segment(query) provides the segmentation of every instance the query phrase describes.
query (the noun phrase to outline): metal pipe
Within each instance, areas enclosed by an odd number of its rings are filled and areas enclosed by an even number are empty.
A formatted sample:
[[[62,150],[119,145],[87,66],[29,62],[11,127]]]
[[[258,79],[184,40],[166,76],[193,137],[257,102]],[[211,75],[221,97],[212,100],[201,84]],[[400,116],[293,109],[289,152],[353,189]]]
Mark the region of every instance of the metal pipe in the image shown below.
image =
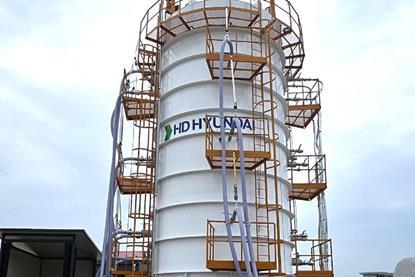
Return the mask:
[[[111,166],[111,171],[109,181],[106,215],[103,243],[102,256],[102,260],[100,268],[95,275],[101,277],[110,276],[110,267],[111,243],[112,235],[115,231],[115,228],[113,220],[114,204],[114,199],[116,188],[116,167],[117,169],[116,161],[118,142],[118,136],[120,124],[120,119],[122,100],[122,96],[126,94],[123,90],[125,81],[128,76],[135,73],[139,73],[139,70],[133,70],[127,73],[125,71],[122,79],[119,90],[119,94],[116,100],[115,107],[111,116],[111,132],[113,139],[112,155]]]
[[[254,275],[256,277],[258,276],[256,265],[253,245],[252,236],[250,228],[249,216],[247,198],[246,181],[245,166],[243,141],[242,132],[239,120],[234,120],[234,125],[237,130],[238,140],[238,146],[240,153],[240,166],[242,194],[243,203],[244,217],[246,232],[248,240],[248,244],[251,262]]]

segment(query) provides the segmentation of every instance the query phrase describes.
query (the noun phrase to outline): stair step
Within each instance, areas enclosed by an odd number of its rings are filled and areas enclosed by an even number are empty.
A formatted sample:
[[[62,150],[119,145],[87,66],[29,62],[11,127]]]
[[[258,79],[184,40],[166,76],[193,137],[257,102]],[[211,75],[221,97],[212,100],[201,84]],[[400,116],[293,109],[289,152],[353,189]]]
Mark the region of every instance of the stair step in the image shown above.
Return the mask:
[[[301,41],[297,41],[297,42],[289,44],[282,46],[282,49],[285,50],[285,49],[294,47],[299,45],[303,43]]]
[[[304,54],[300,54],[298,55],[292,55],[286,56],[286,59],[292,59],[299,58],[303,58],[306,56]]]

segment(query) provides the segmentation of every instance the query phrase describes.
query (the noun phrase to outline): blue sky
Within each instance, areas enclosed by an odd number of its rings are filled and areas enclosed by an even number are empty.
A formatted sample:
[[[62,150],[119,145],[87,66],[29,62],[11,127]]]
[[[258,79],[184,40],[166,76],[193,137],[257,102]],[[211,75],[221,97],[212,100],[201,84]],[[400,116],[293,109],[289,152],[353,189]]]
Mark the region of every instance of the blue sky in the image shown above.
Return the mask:
[[[111,145],[109,127],[109,120],[123,68],[130,66],[136,44],[139,20],[151,1],[125,0],[12,1],[2,0],[0,4],[0,183],[1,190],[0,213],[0,227],[15,227],[85,228],[101,246]],[[414,116],[415,88],[413,74],[415,39],[412,28],[415,11],[415,2],[402,0],[292,0],[302,18],[307,56],[303,72],[303,77],[319,77],[326,83],[322,97],[323,107],[324,148],[328,158],[329,189],[327,193],[330,233],[334,240],[335,269],[338,277],[358,276],[359,271],[379,270],[392,271],[400,259],[414,254],[415,240],[412,234],[415,227],[415,187],[415,147],[413,143],[415,132]],[[315,202],[301,206],[303,227],[310,229],[316,225]]]

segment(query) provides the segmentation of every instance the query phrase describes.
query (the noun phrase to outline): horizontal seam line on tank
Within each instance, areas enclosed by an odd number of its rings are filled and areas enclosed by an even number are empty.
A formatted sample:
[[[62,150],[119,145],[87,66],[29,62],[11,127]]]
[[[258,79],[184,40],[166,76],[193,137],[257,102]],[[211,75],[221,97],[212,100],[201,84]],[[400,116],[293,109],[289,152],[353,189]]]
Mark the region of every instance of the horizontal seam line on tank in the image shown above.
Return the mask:
[[[160,99],[162,99],[185,88],[201,84],[217,84],[219,80],[213,79],[208,79],[204,80],[192,81],[182,85],[180,85],[169,90],[160,95]],[[242,85],[247,84],[249,85],[253,82],[249,81],[239,80],[235,80],[235,84],[240,84]],[[280,98],[280,99],[284,100],[284,104],[287,104],[285,103],[285,99],[279,92],[274,89],[272,89],[273,94]],[[232,80],[226,80],[225,78],[224,82],[230,84]],[[270,87],[264,87],[264,89],[268,92],[270,91]],[[260,89],[260,85],[255,85],[255,88]]]
[[[205,54],[195,54],[193,55],[187,56],[176,61],[170,64],[160,71],[161,79],[163,79],[163,75],[179,64],[194,60],[197,60],[205,56]],[[282,70],[273,64],[272,66],[272,70],[276,72],[279,76],[283,87],[284,95],[288,85],[288,83],[286,77],[283,72],[283,70]],[[186,84],[175,87],[165,92],[162,92],[161,97],[161,98],[166,94],[179,88],[183,86],[186,86],[190,83],[186,83]],[[246,80],[235,80],[235,83],[248,84],[252,84],[252,81]],[[194,83],[201,82],[205,82],[209,81],[218,82],[218,80],[214,79],[205,79],[207,80],[202,80],[191,82]],[[278,94],[278,93],[275,89],[271,90],[276,94]],[[225,82],[230,82],[230,80],[225,80]],[[261,86],[256,85],[257,89]],[[269,74],[265,73],[263,74],[267,75]]]
[[[169,90],[165,92],[164,92],[160,95],[160,99],[162,100],[167,97],[181,90],[189,87],[207,84],[212,84],[216,85],[218,84],[218,80],[206,79],[207,80],[202,80],[192,81],[182,85],[180,85]],[[236,80],[235,79],[235,84],[244,85],[251,83],[250,81]],[[225,83],[228,83],[228,81],[224,79]],[[277,94],[276,91],[275,94]]]
[[[171,275],[176,274],[174,275],[181,274],[192,274],[196,273],[201,274],[210,274],[215,273],[210,270],[206,269],[206,271],[191,271],[193,270],[187,271],[170,271],[168,272],[164,271],[158,272],[154,272],[154,276],[169,275]]]
[[[161,120],[159,124],[162,125],[166,124],[166,123],[181,117],[188,115],[192,115],[196,113],[201,113],[206,115],[206,113],[213,112],[218,112],[219,108],[215,108],[211,107],[213,108],[206,108],[189,110],[184,112],[178,113],[175,114],[162,120]],[[244,109],[238,109],[238,112],[248,115],[252,115],[252,110]],[[232,108],[224,108],[224,112],[234,113],[234,109]],[[260,112],[256,112],[257,115]],[[228,116],[230,115],[226,115],[224,116]]]
[[[187,271],[168,271],[170,272],[164,271],[156,272],[155,271],[154,276],[174,275],[180,274],[180,275],[188,276],[185,274],[201,274],[205,275],[210,274],[208,275],[212,276],[216,275],[220,273],[219,277],[220,276],[236,276],[236,273],[222,271],[218,273],[214,272],[210,270],[206,269],[206,271],[191,270]],[[296,277],[293,275],[286,275],[283,277]],[[225,274],[228,273],[228,275]]]
[[[206,201],[203,201],[183,202],[170,205],[166,205],[162,207],[156,208],[157,211],[160,211],[171,208],[185,206],[189,206],[201,204],[221,204],[224,202],[221,200],[210,200]],[[289,209],[282,207],[280,210],[287,214],[289,217],[293,216],[293,214]],[[255,202],[249,201],[248,204],[250,206],[254,206],[256,205]],[[240,204],[243,202],[238,201],[238,204]]]
[[[206,53],[196,53],[198,54],[194,54],[180,58],[172,63],[168,64],[167,66],[160,70],[160,72],[161,76],[173,68],[178,64],[193,60],[195,60],[202,57],[204,58],[206,55]]]
[[[188,206],[204,204],[221,204],[224,202],[220,200],[212,200],[210,201],[191,202],[183,203],[178,203],[173,205],[165,206],[158,208],[156,208],[157,213],[158,212],[171,208],[179,207],[184,206]],[[280,210],[284,213],[286,213],[291,219],[294,215],[294,214],[286,208],[282,208],[278,210]],[[255,203],[253,202],[248,202],[248,205],[251,206],[255,206]],[[239,205],[240,204],[242,203],[238,201]]]
[[[183,33],[168,41],[164,46],[165,49],[170,47],[170,44],[174,44],[176,40],[181,41],[183,41],[185,37],[190,36],[194,33],[202,32],[205,33],[204,28],[197,28],[199,29],[190,30]],[[281,65],[285,67],[286,60],[284,51],[283,50],[280,45],[279,45],[274,41],[272,41],[271,44],[273,48],[277,50],[278,54],[279,57],[281,61]],[[205,51],[202,52],[204,53],[194,54],[190,56],[187,56],[181,59],[185,59],[188,57],[199,55],[206,56],[206,48]],[[181,60],[178,60],[166,66],[165,68],[161,69],[161,72],[165,71],[167,68]],[[219,27],[214,27],[211,29],[215,29],[222,30],[222,28],[218,26]],[[244,28],[233,28],[235,29],[244,30]],[[261,35],[258,31],[257,34]],[[285,75],[281,75],[284,76],[285,79]]]
[[[161,177],[159,178],[158,182],[162,182],[167,179],[173,178],[178,176],[196,173],[201,173],[210,172],[213,170],[211,169],[204,169],[202,170],[198,169],[200,170],[196,170],[181,172],[175,173]],[[286,179],[283,178],[278,175],[277,177],[278,181],[279,181],[285,184],[288,189],[291,190],[292,188],[291,182]],[[267,174],[267,177],[271,178],[275,178],[275,176],[271,174]],[[230,172],[230,171],[231,170],[227,171]]]
[[[156,208],[157,211],[160,211],[171,208],[185,206],[191,206],[201,204],[221,204],[224,202],[221,200],[205,200],[203,201],[199,201],[185,202],[177,203],[169,205],[164,205],[166,206]],[[250,206],[254,206],[255,204],[255,202],[249,201],[246,203]],[[238,204],[240,204],[243,202],[238,201]],[[234,202],[233,202],[231,203],[236,203]]]
[[[169,48],[170,44],[174,44],[176,41],[183,41],[185,37],[190,36],[194,33],[205,33],[205,27],[201,27],[203,28],[200,28],[189,30],[175,37],[170,39],[165,43],[163,47],[165,48]],[[271,41],[271,43],[276,49],[280,50],[280,57],[283,57],[285,60],[285,55],[280,45],[278,45],[275,41]],[[217,30],[224,31],[223,26],[210,26],[210,30]],[[236,30],[246,30],[246,28],[244,27],[234,27],[231,29]],[[260,32],[253,30],[253,33],[259,37],[261,37],[262,34]]]
[[[198,235],[180,236],[170,237],[166,238],[158,239],[155,240],[156,243],[159,242],[169,241],[179,239],[187,239],[202,238],[206,238],[206,234],[204,235]],[[295,245],[293,242],[286,240],[282,239],[279,241],[282,241],[282,244],[288,245],[292,247],[296,246]],[[221,237],[226,237],[225,233],[224,235],[221,235]],[[239,236],[234,235],[233,237],[238,238]]]
[[[162,182],[166,179],[168,179],[183,175],[193,174],[200,173],[210,173],[213,171],[220,171],[220,169],[213,170],[213,169],[208,168],[206,169],[202,169],[190,170],[186,171],[178,172],[160,177],[158,180],[158,182]],[[280,181],[285,184],[288,188],[289,189],[291,189],[291,182],[283,178],[278,175],[277,177],[278,181]],[[275,178],[275,176],[271,174],[267,174],[267,177],[274,178]],[[261,175],[264,175],[263,172],[264,171],[261,171]],[[232,172],[230,168],[228,172]],[[252,175],[254,173],[248,173]]]
[[[160,74],[162,75],[169,71],[173,68],[178,64],[193,60],[197,60],[198,58],[202,58],[206,56],[206,53],[198,53],[196,54],[190,55],[179,59],[168,65],[164,68],[160,70]],[[272,63],[272,67],[273,71],[277,72],[277,73],[283,82],[282,83],[285,91],[287,87],[287,82],[285,74],[282,72],[284,71],[273,64]],[[285,57],[283,54],[284,60],[284,62],[281,62],[285,69]],[[249,81],[243,81],[246,82],[251,82]]]
[[[187,274],[200,274],[205,275],[210,274],[210,277],[211,275],[216,273],[209,270],[204,271],[196,270],[191,270],[187,271],[173,271],[165,272],[167,271],[154,272],[154,276],[168,275]],[[296,276],[291,274],[285,273],[284,277],[296,277]],[[226,275],[222,275],[227,273],[225,272],[219,272],[223,274],[219,276],[228,276]],[[230,273],[232,272],[228,272],[229,276],[237,276]],[[290,247],[294,248],[295,244]],[[287,243],[288,245],[291,243]]]
[[[189,82],[188,83],[178,86],[162,94],[160,97],[161,100],[174,94],[186,88],[199,85],[217,83],[217,80],[201,80],[197,81]],[[284,97],[276,91],[277,90],[272,89],[273,95],[275,95],[280,101],[283,105],[284,110],[284,114],[287,115],[288,113],[288,105]],[[236,85],[237,84],[246,84],[247,82],[252,83],[249,81],[235,80]],[[269,87],[264,87],[265,91],[269,92],[271,91]],[[284,89],[284,93],[285,95],[286,87],[286,83]],[[260,86],[256,85],[255,88],[260,88]]]
[[[161,77],[162,76],[168,71],[175,67],[178,64],[183,63],[189,61],[196,60],[202,56],[200,55],[205,55],[203,54],[197,54],[189,56],[176,61],[168,66],[160,72]],[[287,81],[286,77],[281,69],[273,65],[272,66],[272,70],[276,72],[280,78],[281,82],[283,86],[283,90],[284,94],[287,89],[288,85],[288,81]],[[165,92],[162,91],[161,95],[161,99],[163,96],[184,86],[188,86],[190,84],[200,82],[205,82],[209,81],[218,82],[218,80],[212,79],[208,79],[204,80],[201,80],[192,82],[177,86]],[[237,80],[234,81],[237,83],[252,83],[251,81]],[[279,95],[277,91],[273,89],[274,94]],[[225,80],[225,82],[230,82],[230,80]],[[269,90],[269,88],[265,87],[265,88]],[[257,88],[260,86],[256,86]],[[160,78],[163,79],[163,77]],[[161,82],[162,84],[162,79]]]
[[[159,144],[159,149],[165,147],[171,142],[177,141],[182,139],[194,137],[199,136],[200,136],[205,132],[194,132],[196,133],[192,133],[173,138],[163,142]],[[287,146],[277,141],[276,144],[281,147],[287,156],[291,155]]]

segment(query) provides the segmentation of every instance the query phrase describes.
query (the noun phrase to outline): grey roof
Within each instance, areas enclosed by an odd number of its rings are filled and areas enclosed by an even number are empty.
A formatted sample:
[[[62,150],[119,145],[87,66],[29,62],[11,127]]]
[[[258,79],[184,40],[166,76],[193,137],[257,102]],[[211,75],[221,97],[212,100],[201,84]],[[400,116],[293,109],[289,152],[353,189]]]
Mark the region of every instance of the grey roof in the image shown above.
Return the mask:
[[[85,230],[79,229],[35,229],[13,228],[2,228],[0,231],[0,239],[5,235],[5,239],[18,240],[24,241],[24,244],[30,248],[36,255],[44,257],[63,256],[63,246],[53,242],[57,240],[70,238],[74,239],[77,250],[77,258],[97,259],[98,261],[101,257],[101,253],[92,240],[88,235]]]
[[[361,272],[360,274],[364,276],[368,276],[373,277],[371,276],[384,277],[393,277],[393,273],[384,272],[380,272],[376,271],[378,272]]]

